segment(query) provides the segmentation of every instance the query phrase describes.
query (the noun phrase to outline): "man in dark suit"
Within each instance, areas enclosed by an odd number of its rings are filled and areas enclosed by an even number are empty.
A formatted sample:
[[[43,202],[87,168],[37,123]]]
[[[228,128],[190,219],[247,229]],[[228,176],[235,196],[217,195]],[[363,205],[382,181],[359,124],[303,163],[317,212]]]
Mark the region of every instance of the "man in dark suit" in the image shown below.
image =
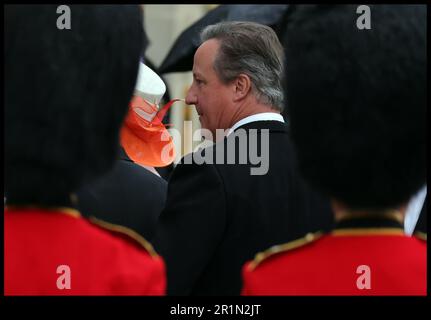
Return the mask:
[[[169,181],[167,203],[160,217],[153,243],[167,263],[168,295],[239,295],[241,287],[240,269],[243,263],[261,249],[301,236],[308,232],[331,227],[332,219],[328,201],[310,190],[297,173],[287,127],[281,115],[283,96],[281,87],[283,50],[277,36],[271,28],[258,24],[246,22],[230,22],[209,26],[201,33],[202,44],[195,53],[193,71],[193,83],[187,94],[186,103],[195,105],[206,137],[216,137],[214,145],[184,157],[175,169]],[[312,218],[314,211],[324,214]]]

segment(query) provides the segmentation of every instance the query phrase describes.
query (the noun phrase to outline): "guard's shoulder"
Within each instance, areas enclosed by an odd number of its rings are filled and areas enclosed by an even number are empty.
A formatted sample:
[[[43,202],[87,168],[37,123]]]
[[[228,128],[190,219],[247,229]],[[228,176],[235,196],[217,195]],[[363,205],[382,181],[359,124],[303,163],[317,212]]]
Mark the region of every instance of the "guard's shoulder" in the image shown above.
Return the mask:
[[[427,233],[422,232],[418,231],[416,231],[413,235],[417,238],[426,242],[427,240]]]
[[[257,253],[255,256],[254,260],[250,262],[249,267],[249,271],[252,271],[256,269],[258,265],[259,265],[270,257],[272,257],[275,255],[293,250],[299,248],[304,247],[304,246],[313,242],[320,238],[324,232],[320,231],[315,233],[308,233],[303,237],[290,242],[278,245],[273,246],[265,251]]]
[[[143,248],[149,253],[151,257],[156,258],[158,257],[158,255],[151,244],[143,237],[135,231],[124,226],[110,223],[94,217],[91,215],[88,219],[91,223],[103,229],[107,230],[112,233],[116,234],[126,239]]]

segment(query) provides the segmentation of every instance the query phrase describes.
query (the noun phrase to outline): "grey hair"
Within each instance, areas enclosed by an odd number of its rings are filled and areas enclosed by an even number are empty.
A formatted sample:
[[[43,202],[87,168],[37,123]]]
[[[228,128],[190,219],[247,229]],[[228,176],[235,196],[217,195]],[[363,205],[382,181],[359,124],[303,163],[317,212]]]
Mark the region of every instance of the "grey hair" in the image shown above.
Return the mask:
[[[283,111],[283,93],[282,86],[284,53],[283,48],[276,34],[270,27],[256,23],[250,22],[245,22],[234,21],[230,22],[222,22],[212,25],[207,26],[200,34],[202,43],[211,39],[216,39],[220,41],[220,47],[214,62],[214,68],[222,83],[228,83],[235,79],[241,73],[246,74],[250,77],[252,84],[252,89],[256,97],[259,102],[270,106],[280,111]]]

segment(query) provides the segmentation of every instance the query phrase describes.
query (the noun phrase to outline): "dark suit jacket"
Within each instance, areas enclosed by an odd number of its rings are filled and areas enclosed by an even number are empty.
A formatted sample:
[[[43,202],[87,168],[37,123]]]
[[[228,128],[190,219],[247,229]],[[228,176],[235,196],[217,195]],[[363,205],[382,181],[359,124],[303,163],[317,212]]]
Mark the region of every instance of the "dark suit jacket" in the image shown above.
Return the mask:
[[[146,169],[131,161],[121,149],[120,159],[116,161],[113,169],[107,174],[93,183],[84,187],[77,193],[78,199],[78,208],[84,216],[93,216],[108,222],[125,226],[132,229],[140,234],[149,241],[153,236],[157,220],[165,204],[167,188],[167,182]]]
[[[277,244],[301,237],[307,232],[331,228],[333,219],[328,200],[310,190],[299,176],[294,160],[293,150],[285,124],[277,121],[259,121],[242,126],[248,137],[255,136],[260,142],[261,133],[253,135],[250,129],[269,129],[269,169],[266,175],[250,175],[251,161],[246,164],[185,164],[193,158],[193,154],[186,155],[175,169],[168,184],[168,196],[166,206],[160,217],[153,244],[167,263],[168,295],[238,295],[242,286],[240,270],[246,261],[253,258],[256,253]],[[232,134],[220,143],[225,146],[236,137]],[[217,150],[215,145],[203,150],[201,154]],[[240,154],[239,143],[235,147],[236,156]],[[258,143],[258,151],[263,145]]]
[[[426,234],[427,232],[427,208],[428,198],[428,194],[427,194],[421,211],[417,222],[415,228],[414,232],[421,232]]]

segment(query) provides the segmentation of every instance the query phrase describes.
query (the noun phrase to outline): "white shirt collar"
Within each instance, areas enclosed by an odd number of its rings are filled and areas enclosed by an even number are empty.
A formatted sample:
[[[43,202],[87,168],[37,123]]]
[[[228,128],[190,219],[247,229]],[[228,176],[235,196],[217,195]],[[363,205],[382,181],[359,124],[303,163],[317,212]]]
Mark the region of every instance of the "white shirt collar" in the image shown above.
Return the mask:
[[[405,234],[412,235],[414,231],[416,225],[419,218],[420,213],[423,207],[427,193],[427,184],[421,188],[422,189],[413,196],[412,196],[407,207],[405,217],[404,224]]]
[[[239,127],[249,123],[260,121],[274,121],[285,122],[284,119],[281,114],[276,113],[272,112],[263,112],[265,113],[260,113],[249,116],[242,119],[234,124],[229,130],[227,135],[231,134],[233,131]]]

